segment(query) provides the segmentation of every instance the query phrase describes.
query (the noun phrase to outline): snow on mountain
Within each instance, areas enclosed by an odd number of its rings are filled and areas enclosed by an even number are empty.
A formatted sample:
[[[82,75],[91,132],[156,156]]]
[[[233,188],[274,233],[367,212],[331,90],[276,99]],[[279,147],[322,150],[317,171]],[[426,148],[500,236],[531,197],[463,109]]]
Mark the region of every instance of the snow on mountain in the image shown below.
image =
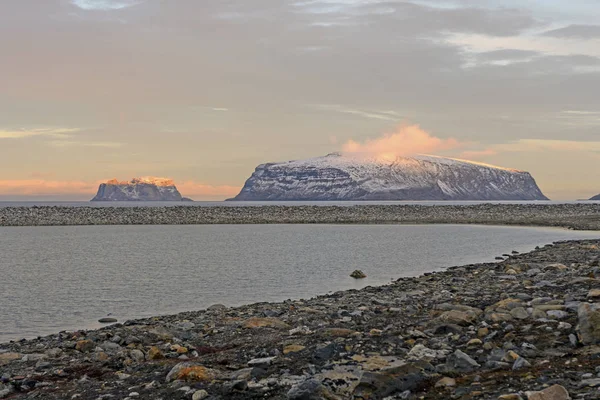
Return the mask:
[[[150,177],[143,177],[139,178],[134,178],[130,181],[119,181],[114,179],[100,185],[97,194],[91,201],[176,201],[189,200],[182,197],[172,180],[164,178]]]
[[[547,200],[529,173],[475,162],[427,155],[421,155],[409,157],[399,157],[390,160],[378,159],[362,159],[333,152],[327,156],[287,162],[262,164],[258,166],[241,191],[233,200],[245,201],[286,200],[478,200]]]

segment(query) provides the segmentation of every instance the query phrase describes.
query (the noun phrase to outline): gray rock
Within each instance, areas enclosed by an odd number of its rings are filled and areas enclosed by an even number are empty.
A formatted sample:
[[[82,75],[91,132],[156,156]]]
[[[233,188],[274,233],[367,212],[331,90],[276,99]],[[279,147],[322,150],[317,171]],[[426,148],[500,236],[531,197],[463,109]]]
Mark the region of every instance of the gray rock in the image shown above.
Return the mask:
[[[322,400],[326,398],[333,398],[332,394],[330,393],[328,389],[315,379],[309,379],[292,387],[287,394],[287,400]]]
[[[465,372],[470,372],[482,366],[468,355],[460,350],[456,350],[456,351],[447,357],[446,367],[456,371]]]
[[[592,344],[600,343],[600,304],[581,303],[578,309],[578,331],[581,342],[587,345]]]

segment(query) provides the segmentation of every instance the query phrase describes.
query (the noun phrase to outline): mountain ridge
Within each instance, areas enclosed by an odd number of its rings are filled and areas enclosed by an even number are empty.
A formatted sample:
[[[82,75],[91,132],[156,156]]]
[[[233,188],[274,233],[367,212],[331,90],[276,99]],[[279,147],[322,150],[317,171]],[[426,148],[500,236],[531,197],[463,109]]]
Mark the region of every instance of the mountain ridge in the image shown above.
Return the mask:
[[[109,201],[191,201],[190,199],[182,197],[175,185],[173,180],[167,178],[149,177],[142,177],[138,178],[134,178],[130,181],[120,181],[113,179],[99,185],[98,191],[95,197],[91,200],[92,202]]]
[[[387,200],[548,200],[528,172],[464,160],[428,155],[419,155],[392,159],[360,158],[339,153],[332,153],[322,157],[276,163],[268,163],[259,165],[236,197],[228,200],[239,201],[275,201],[298,200],[306,201]]]

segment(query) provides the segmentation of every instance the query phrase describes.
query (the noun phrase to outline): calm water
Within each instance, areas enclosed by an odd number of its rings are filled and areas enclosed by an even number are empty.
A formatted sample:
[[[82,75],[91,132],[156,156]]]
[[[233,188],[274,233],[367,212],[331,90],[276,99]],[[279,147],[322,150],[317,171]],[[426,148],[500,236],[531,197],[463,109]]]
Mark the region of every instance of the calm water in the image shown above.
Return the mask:
[[[304,298],[339,290],[387,283],[393,278],[415,275],[453,265],[490,261],[496,256],[513,250],[528,251],[536,246],[559,240],[600,237],[600,232],[578,232],[548,228],[436,225],[215,225],[211,226],[109,226],[0,228],[0,342],[27,337],[55,333],[60,330],[97,327],[97,319],[111,313],[120,320],[205,308],[216,303],[235,305],[260,301],[278,301],[290,298]],[[364,270],[369,278],[357,281],[347,275],[356,268]]]

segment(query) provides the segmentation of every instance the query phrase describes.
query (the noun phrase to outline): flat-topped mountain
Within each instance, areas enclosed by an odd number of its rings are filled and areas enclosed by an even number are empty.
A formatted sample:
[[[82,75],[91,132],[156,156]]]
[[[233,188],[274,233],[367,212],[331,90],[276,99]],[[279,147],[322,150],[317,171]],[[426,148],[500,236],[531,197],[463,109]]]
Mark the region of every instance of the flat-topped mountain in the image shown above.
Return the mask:
[[[188,201],[191,199],[183,198],[177,189],[172,179],[149,177],[142,177],[140,178],[133,178],[130,182],[124,181],[122,182],[114,179],[100,185],[97,194],[91,201]]]
[[[296,161],[263,164],[258,166],[241,191],[233,200],[240,201],[274,201],[297,200],[307,201],[384,200],[548,200],[541,191],[532,176],[527,172],[468,161],[432,156],[421,155],[409,157],[398,157],[392,160],[358,158],[337,153],[333,153],[326,156]]]

